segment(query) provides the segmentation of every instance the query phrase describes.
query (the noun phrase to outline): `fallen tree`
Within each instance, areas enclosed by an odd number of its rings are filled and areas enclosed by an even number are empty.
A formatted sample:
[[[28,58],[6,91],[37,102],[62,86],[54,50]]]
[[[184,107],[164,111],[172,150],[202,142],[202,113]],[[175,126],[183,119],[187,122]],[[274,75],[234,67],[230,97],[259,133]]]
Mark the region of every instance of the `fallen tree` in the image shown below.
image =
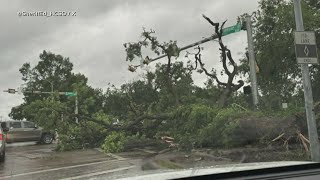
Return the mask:
[[[228,101],[234,92],[241,88],[244,84],[243,80],[239,80],[237,84],[233,83],[235,77],[238,73],[238,66],[235,62],[232,56],[231,50],[223,43],[222,39],[223,27],[226,22],[225,20],[220,27],[220,23],[215,23],[209,18],[204,15],[202,16],[213,26],[218,37],[218,39],[219,45],[221,63],[222,61],[223,70],[220,74],[225,74],[229,77],[228,78],[227,82],[224,82],[220,81],[214,68],[213,68],[210,73],[205,66],[202,59],[201,50],[200,46],[196,47],[197,52],[193,53],[187,52],[187,56],[190,54],[194,55],[195,63],[194,71],[198,68],[198,62],[201,68],[197,71],[201,73],[203,72],[209,77],[215,80],[215,81],[222,90],[218,103],[221,107],[225,107],[228,105]],[[231,65],[232,69],[231,71],[229,66]],[[228,60],[229,62],[226,61]]]

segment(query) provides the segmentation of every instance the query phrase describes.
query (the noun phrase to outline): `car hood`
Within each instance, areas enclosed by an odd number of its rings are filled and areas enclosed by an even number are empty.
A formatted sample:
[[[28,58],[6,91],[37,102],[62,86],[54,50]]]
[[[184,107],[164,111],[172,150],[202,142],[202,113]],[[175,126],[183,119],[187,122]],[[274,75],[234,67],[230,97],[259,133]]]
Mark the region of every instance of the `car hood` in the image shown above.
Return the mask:
[[[158,180],[169,179],[180,178],[196,176],[212,174],[225,173],[230,172],[241,171],[259,169],[277,167],[305,164],[311,164],[314,162],[302,161],[278,161],[276,162],[267,162],[249,163],[235,164],[221,165],[199,168],[195,168],[180,170],[161,172],[157,172],[150,174],[132,176],[125,178],[119,178],[122,180],[142,180],[147,179]]]

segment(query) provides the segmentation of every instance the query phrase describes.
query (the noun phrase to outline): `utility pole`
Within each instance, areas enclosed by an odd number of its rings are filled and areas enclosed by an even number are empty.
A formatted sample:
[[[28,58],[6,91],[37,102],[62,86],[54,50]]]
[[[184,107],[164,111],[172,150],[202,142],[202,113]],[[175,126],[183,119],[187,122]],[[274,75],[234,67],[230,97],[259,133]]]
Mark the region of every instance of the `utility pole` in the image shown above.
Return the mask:
[[[51,100],[52,106],[51,104],[52,108],[52,119],[53,117],[54,111],[53,110],[54,96],[53,92],[54,94],[53,86],[53,82],[51,82],[47,81],[51,84]]]
[[[307,121],[308,128],[308,132],[310,143],[311,159],[316,162],[320,162],[320,149],[318,136],[316,123],[314,109],[313,97],[312,93],[310,76],[308,64],[301,64],[302,77],[304,90],[305,105]],[[296,26],[296,30],[299,31],[304,31],[303,20],[302,15],[301,4],[300,0],[293,0],[294,4],[294,9]]]
[[[53,86],[53,82],[46,79],[42,79],[45,81],[49,83],[50,83],[51,87],[51,104],[52,102],[51,107],[52,110],[51,115],[53,119],[54,110],[53,109],[54,96],[53,93],[54,93]]]
[[[51,98],[52,104],[54,101],[53,93],[54,91],[53,86],[53,82],[45,79],[42,79],[45,81],[49,83],[50,83],[51,87],[51,96],[52,94]]]
[[[53,94],[54,92],[53,87],[53,83],[51,81],[51,87],[52,99],[51,99],[53,104],[54,101],[54,97]]]
[[[76,119],[76,123],[78,123],[78,116],[77,118],[78,112],[78,94],[76,91],[75,102],[75,111]]]
[[[251,85],[253,100],[254,108],[257,109],[258,109],[258,92],[257,83],[256,72],[255,67],[256,69],[256,64],[254,50],[253,40],[252,33],[252,29],[251,16],[247,16],[246,19],[247,36],[248,42],[249,63],[250,67],[250,77]]]

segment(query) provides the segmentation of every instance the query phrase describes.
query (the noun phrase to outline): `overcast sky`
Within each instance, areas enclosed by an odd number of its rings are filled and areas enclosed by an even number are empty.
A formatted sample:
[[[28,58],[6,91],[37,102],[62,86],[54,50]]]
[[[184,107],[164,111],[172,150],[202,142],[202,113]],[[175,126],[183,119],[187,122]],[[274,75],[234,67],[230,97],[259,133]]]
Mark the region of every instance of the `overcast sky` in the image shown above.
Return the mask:
[[[238,14],[251,13],[258,8],[258,0],[157,0],[107,0],[103,1],[63,0],[58,1],[30,0],[26,1],[20,0],[2,0],[0,7],[0,21],[1,25],[0,42],[0,56],[1,60],[0,73],[0,116],[7,120],[11,107],[22,104],[22,96],[17,94],[9,94],[1,91],[10,88],[18,88],[22,83],[21,76],[18,70],[26,61],[34,65],[39,61],[39,54],[44,50],[70,58],[74,66],[74,71],[84,73],[89,79],[89,84],[94,87],[105,88],[109,82],[116,85],[136,79],[142,71],[132,74],[127,70],[128,64],[125,59],[124,43],[138,40],[142,31],[142,27],[154,29],[160,41],[177,40],[180,47],[209,36],[214,32],[212,28],[202,17],[203,13],[216,22],[221,22],[228,19],[226,26],[235,25]],[[233,51],[234,60],[242,57],[247,43],[245,31],[224,37],[225,44]],[[207,67],[214,67],[220,70],[218,45],[213,41],[204,45],[203,59]],[[50,17],[38,16],[22,16],[29,12],[42,12],[40,11],[52,12],[59,11],[70,12],[70,16],[54,16]],[[197,85],[202,85],[206,79],[206,75],[194,75],[194,79]]]

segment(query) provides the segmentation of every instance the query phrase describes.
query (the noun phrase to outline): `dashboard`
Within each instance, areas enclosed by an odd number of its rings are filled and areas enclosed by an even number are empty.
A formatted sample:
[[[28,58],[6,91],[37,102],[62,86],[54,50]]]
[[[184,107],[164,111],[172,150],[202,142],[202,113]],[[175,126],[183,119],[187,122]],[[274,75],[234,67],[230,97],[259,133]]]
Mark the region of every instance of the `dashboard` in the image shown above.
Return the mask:
[[[237,171],[224,173],[212,174],[197,176],[182,178],[176,178],[179,179],[197,179],[201,180],[206,179],[219,179],[242,180],[249,180],[260,179],[273,180],[277,179],[290,180],[320,180],[320,163],[312,163],[310,164],[305,164],[288,166],[271,168],[257,169],[253,170]]]

